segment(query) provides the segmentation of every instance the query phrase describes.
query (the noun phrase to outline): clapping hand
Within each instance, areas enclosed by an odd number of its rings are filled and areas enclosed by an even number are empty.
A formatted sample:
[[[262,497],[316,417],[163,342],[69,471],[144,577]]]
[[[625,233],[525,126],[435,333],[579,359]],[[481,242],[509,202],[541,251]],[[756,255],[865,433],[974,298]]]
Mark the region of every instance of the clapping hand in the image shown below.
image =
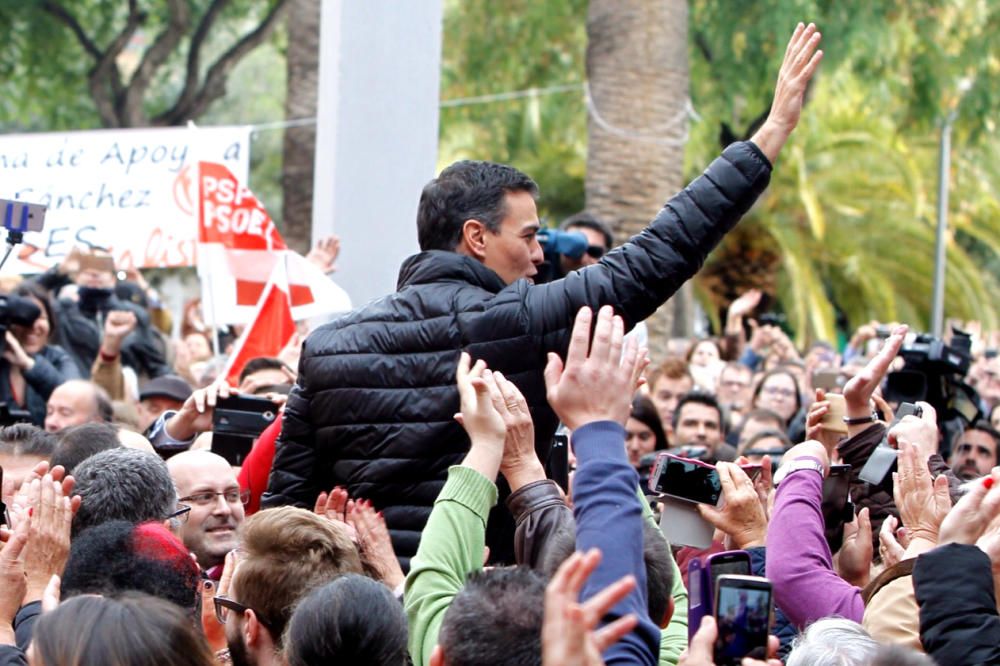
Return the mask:
[[[544,373],[548,401],[563,423],[572,431],[588,423],[599,421],[614,421],[624,425],[629,416],[634,389],[646,364],[645,352],[641,353],[634,338],[625,339],[623,319],[614,315],[611,306],[603,306],[599,312],[592,339],[590,331],[593,316],[589,307],[582,307],[577,315],[572,332],[565,363],[555,353],[550,353]]]

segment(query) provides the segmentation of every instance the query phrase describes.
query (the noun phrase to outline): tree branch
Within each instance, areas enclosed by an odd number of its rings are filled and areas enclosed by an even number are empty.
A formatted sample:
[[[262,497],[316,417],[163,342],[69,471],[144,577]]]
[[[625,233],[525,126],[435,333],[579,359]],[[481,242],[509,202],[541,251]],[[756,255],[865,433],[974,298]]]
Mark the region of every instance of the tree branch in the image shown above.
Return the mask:
[[[160,68],[184,37],[190,22],[190,14],[186,0],[168,0],[169,17],[166,25],[143,56],[128,85],[120,104],[120,113],[126,126],[140,126],[146,123],[146,116],[143,104],[143,99],[155,72]]]
[[[188,104],[181,106],[179,102],[173,109],[154,119],[154,124],[178,124],[186,120],[196,118],[206,110],[210,104],[224,95],[227,77],[240,60],[270,36],[287,5],[287,0],[277,0],[268,14],[255,29],[245,35],[217,59],[208,70],[204,82]]]
[[[205,41],[216,19],[230,0],[213,0],[203,16],[196,30],[191,39],[188,55],[184,86],[181,93],[173,107],[154,119],[154,123],[170,125],[180,123],[186,120],[185,111],[192,103],[197,93],[200,77],[200,56]]]
[[[96,60],[100,60],[102,54],[100,50],[92,40],[87,36],[78,20],[65,8],[57,2],[47,0],[41,3],[41,8],[48,13],[69,27],[78,41],[86,52]]]

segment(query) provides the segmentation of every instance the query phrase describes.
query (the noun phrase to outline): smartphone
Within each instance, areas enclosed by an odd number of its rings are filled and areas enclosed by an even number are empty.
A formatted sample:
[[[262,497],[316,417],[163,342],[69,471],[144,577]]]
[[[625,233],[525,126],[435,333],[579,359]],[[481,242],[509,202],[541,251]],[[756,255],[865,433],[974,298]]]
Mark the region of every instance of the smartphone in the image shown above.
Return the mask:
[[[711,598],[705,585],[705,569],[699,557],[694,557],[689,561],[687,582],[688,588],[688,622],[689,644],[700,627],[702,618],[707,615],[712,615]]]
[[[722,493],[721,482],[715,467],[702,461],[686,458],[663,452],[658,455],[650,476],[649,489],[653,492],[689,502],[717,505]]]
[[[812,374],[811,383],[813,389],[822,389],[828,393],[833,392],[840,392],[843,387],[843,378],[838,369],[828,368],[816,369]]]
[[[742,550],[732,550],[710,555],[703,566],[699,558],[692,559],[688,567],[689,607],[688,623],[689,629],[689,639],[697,632],[703,616],[713,614],[715,591],[718,579],[724,575],[733,575],[750,576],[752,572],[750,554]]]
[[[254,441],[277,417],[277,406],[267,398],[247,395],[233,395],[218,400],[213,415],[213,429],[211,450],[224,458],[233,466],[240,466],[252,447]]]
[[[872,452],[859,474],[859,479],[875,486],[880,486],[890,494],[893,492],[891,472],[896,471],[898,451],[890,446],[888,440],[888,433],[905,417],[911,415],[918,417],[922,416],[922,407],[905,401],[897,408],[894,419],[887,429],[882,441]]]
[[[0,465],[0,525],[9,526],[9,519],[7,513],[7,508],[3,500],[3,467]]]
[[[824,479],[823,486],[822,512],[824,519],[824,531],[826,539],[832,553],[836,553],[840,549],[843,539],[843,525],[854,520],[854,506],[850,496],[851,465],[831,465],[828,477]]]
[[[772,604],[772,585],[766,578],[738,575],[721,575],[717,582],[715,592],[715,618],[719,629],[714,651],[714,663],[718,666],[738,666],[745,657],[764,660],[766,656]]]
[[[553,436],[547,463],[547,476],[558,484],[565,492],[569,493],[569,463],[568,459],[569,449],[569,433],[561,423]]]

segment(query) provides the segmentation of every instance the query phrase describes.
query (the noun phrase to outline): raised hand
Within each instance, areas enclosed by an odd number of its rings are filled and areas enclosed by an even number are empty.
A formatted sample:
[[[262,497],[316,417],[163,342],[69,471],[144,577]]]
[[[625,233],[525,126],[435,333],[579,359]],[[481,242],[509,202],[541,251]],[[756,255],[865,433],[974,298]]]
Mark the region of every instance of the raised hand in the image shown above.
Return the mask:
[[[896,534],[898,527],[898,521],[895,517],[890,515],[885,518],[879,532],[879,553],[882,564],[886,568],[890,568],[904,559],[905,555],[905,548],[898,540]]]
[[[702,618],[702,622],[697,632],[691,640],[689,647],[681,655],[677,666],[715,666],[714,657],[714,646],[719,632],[713,616],[707,615]],[[744,658],[741,662],[743,666],[781,666],[781,661],[776,659],[779,642],[775,636],[768,636],[768,653],[771,658],[766,661],[748,658]]]
[[[955,505],[944,519],[939,529],[938,538],[939,545],[951,543],[973,544],[981,537],[1000,510],[1000,472],[1000,467],[995,467],[989,476],[972,483],[971,488]]]
[[[61,575],[69,555],[71,526],[73,517],[72,499],[63,494],[63,484],[53,479],[52,475],[46,474],[43,478],[32,480],[28,493],[30,512],[28,542],[24,555],[24,567],[26,575],[27,587],[25,599],[29,602],[41,600],[52,577]]]
[[[325,273],[336,272],[336,261],[340,251],[340,239],[335,234],[321,239],[314,245],[306,256],[306,259],[317,266]]]
[[[503,418],[494,405],[489,382],[493,381],[492,373],[487,369],[484,361],[478,360],[470,367],[471,359],[468,353],[462,351],[456,372],[456,380],[460,401],[460,413],[455,415],[456,420],[463,426],[470,438],[471,446],[463,464],[478,471],[491,480],[495,480],[498,473],[503,453],[506,436],[506,425]]]
[[[113,310],[108,312],[105,320],[104,331],[101,346],[101,350],[104,355],[110,357],[117,356],[120,352],[125,339],[137,326],[137,318],[133,312],[125,310]]]
[[[627,615],[599,629],[597,627],[601,619],[635,587],[635,578],[627,576],[613,583],[583,603],[578,602],[584,585],[601,560],[600,551],[593,549],[586,553],[575,552],[559,567],[546,588],[544,616],[542,634],[543,666],[604,666],[601,653],[631,631],[639,620],[634,614]]]
[[[375,510],[370,501],[359,500],[348,507],[347,520],[355,528],[358,546],[365,558],[377,571],[381,581],[390,589],[395,590],[406,580],[395,553],[385,521],[381,514]]]
[[[880,384],[888,372],[902,345],[908,329],[903,325],[895,328],[890,336],[884,343],[879,351],[869,362],[866,366],[847,382],[843,391],[846,407],[846,417],[854,419],[870,416],[872,412],[871,402],[874,391]],[[868,424],[858,426],[848,426],[848,433],[851,437],[867,428]]]
[[[926,457],[913,445],[903,442],[899,449],[897,461],[897,471],[893,475],[894,502],[899,511],[901,520],[911,540],[922,540],[930,544],[937,544],[940,526],[952,508],[948,480],[943,473],[933,480],[928,468]],[[914,417],[914,421],[920,421]]]
[[[799,22],[789,42],[779,72],[771,109],[767,119],[762,127],[751,139],[773,163],[788,137],[798,124],[807,87],[823,56],[823,52],[818,49],[821,36],[813,23],[806,26]]]
[[[214,409],[219,399],[227,398],[240,392],[236,389],[231,388],[225,378],[220,378],[206,388],[195,390],[182,405],[181,409],[168,420],[165,425],[167,434],[175,440],[184,441],[192,438],[200,433],[212,430],[213,424]]]
[[[938,452],[939,434],[935,409],[927,402],[917,402],[917,406],[921,407],[922,413],[920,417],[909,415],[902,418],[888,433],[888,443],[895,448],[902,449],[903,444],[910,444],[916,447],[923,461],[927,460],[931,455]]]
[[[544,373],[548,401],[563,423],[573,431],[590,422],[609,420],[624,424],[629,416],[634,388],[645,362],[645,355],[640,353],[633,337],[624,342],[624,323],[620,317],[615,316],[610,306],[605,306],[599,311],[592,341],[590,332],[593,315],[589,307],[580,308],[575,321],[565,363],[555,353],[550,353]]]
[[[545,471],[536,453],[533,422],[526,400],[517,387],[500,373],[494,372],[488,384],[494,406],[503,418],[506,428],[506,437],[500,470],[514,491],[530,482],[545,479]]]
[[[842,546],[837,555],[836,565],[838,574],[848,582],[859,587],[864,587],[869,582],[870,572],[874,551],[872,535],[872,528],[869,513],[869,509],[866,507],[861,509],[852,522],[844,525],[844,534]]]
[[[697,508],[702,517],[718,529],[724,532],[731,541],[733,549],[745,549],[764,545],[767,531],[767,519],[757,491],[748,475],[736,464],[721,462],[716,466],[722,487],[723,503],[721,510],[704,504],[697,504]]]

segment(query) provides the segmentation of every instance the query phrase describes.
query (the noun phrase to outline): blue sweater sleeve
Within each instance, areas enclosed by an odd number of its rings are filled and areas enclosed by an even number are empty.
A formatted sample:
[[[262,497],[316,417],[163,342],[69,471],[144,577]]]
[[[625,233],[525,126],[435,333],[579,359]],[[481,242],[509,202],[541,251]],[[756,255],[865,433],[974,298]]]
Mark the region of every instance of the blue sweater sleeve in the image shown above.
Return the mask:
[[[581,597],[584,601],[625,575],[632,574],[637,582],[635,589],[604,618],[603,625],[630,613],[635,613],[639,619],[637,627],[620,641],[606,650],[603,656],[606,664],[657,664],[660,639],[660,629],[649,619],[646,589],[646,574],[643,556],[643,516],[637,493],[638,475],[629,463],[624,448],[625,430],[615,422],[595,422],[577,429],[571,437],[578,464],[573,484],[574,513],[577,526],[576,546],[579,552],[598,547],[603,555],[602,561],[585,585]]]

